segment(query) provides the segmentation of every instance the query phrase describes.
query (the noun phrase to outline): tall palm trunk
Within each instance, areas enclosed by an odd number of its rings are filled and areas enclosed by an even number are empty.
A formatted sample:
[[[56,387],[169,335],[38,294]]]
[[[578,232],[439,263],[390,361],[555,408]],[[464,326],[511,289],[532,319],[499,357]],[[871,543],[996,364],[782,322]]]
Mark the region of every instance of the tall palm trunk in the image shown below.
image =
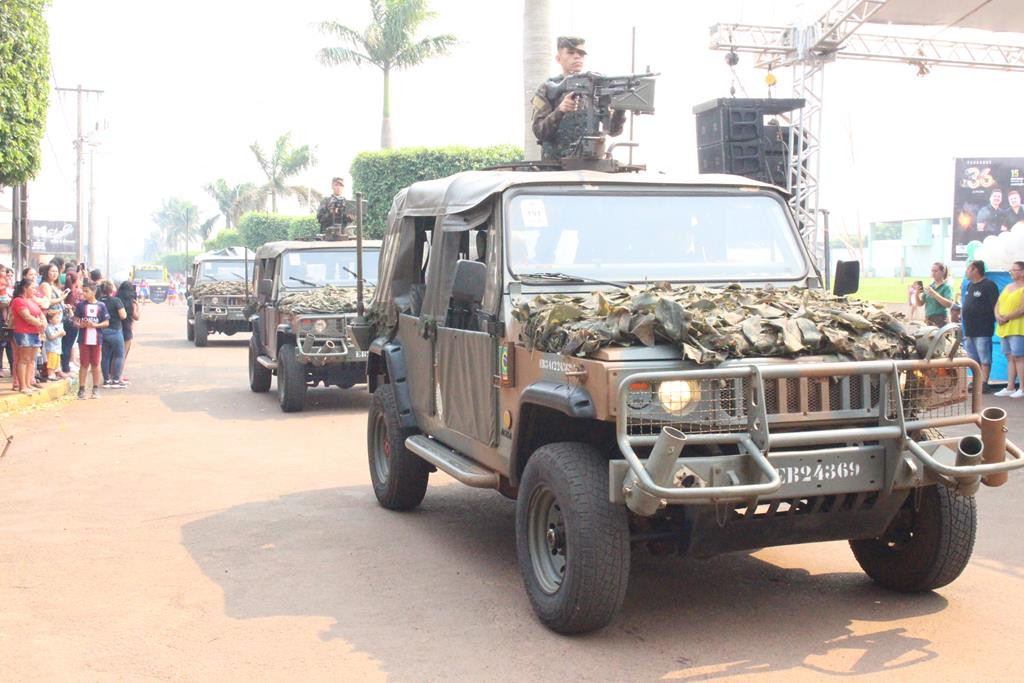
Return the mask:
[[[541,159],[541,150],[532,131],[532,98],[538,87],[550,74],[552,59],[554,52],[550,34],[550,15],[549,0],[524,0],[523,17],[523,57],[524,129],[524,158],[528,160]]]
[[[390,75],[390,70],[387,68],[383,68],[383,104],[382,113],[381,146],[382,149],[390,149],[392,146],[392,136],[390,114],[390,95],[389,91]]]

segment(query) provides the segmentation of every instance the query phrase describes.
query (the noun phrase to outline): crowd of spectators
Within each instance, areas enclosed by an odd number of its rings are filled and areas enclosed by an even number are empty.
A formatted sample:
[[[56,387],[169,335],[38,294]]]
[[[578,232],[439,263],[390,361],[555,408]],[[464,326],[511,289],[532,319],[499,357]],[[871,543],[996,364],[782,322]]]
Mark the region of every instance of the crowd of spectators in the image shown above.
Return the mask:
[[[91,398],[100,398],[100,388],[121,389],[130,384],[124,374],[124,366],[133,335],[133,323],[139,319],[139,307],[134,284],[128,280],[117,286],[98,269],[88,270],[85,265],[57,257],[37,268],[26,267],[19,276],[10,269],[0,266],[0,374],[6,357],[10,370],[13,390],[28,394],[39,392],[44,382],[70,380],[77,371],[79,380],[78,398],[85,399],[87,379],[92,378]]]

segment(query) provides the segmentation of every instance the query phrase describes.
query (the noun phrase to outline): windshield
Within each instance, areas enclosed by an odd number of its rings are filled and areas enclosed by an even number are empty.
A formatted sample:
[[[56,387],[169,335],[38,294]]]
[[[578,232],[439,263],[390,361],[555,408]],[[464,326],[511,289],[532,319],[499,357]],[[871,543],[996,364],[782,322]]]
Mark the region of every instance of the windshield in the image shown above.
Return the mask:
[[[281,285],[286,288],[305,288],[313,286],[333,285],[338,286],[355,286],[357,267],[355,250],[343,250],[292,251],[283,255],[282,274]],[[363,258],[363,277],[366,285],[376,286],[379,249],[364,249]]]
[[[227,280],[232,281],[245,281],[246,273],[244,260],[233,261],[221,260],[201,261],[197,283]],[[251,259],[248,263],[248,274],[251,278],[254,263]]]
[[[150,280],[161,281],[165,279],[163,270],[154,268],[144,269],[136,268],[134,271],[134,280]]]
[[[692,281],[793,279],[806,274],[804,258],[781,204],[772,197],[761,195],[691,195],[519,194],[509,202],[507,220],[507,260],[511,271],[521,277],[532,272],[617,281]]]

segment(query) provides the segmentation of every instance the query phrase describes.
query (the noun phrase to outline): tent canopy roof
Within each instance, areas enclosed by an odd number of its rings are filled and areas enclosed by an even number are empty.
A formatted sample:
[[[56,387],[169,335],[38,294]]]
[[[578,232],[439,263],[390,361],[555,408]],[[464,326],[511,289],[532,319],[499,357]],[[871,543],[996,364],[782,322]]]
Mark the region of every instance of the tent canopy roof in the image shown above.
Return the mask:
[[[270,242],[263,245],[256,251],[256,259],[274,258],[285,252],[291,251],[322,250],[328,250],[343,251],[348,250],[355,251],[357,242],[353,239],[336,241],[314,240],[309,241],[293,240]],[[364,250],[380,249],[382,242],[378,240],[363,240],[363,246]]]
[[[887,0],[889,1],[870,18],[870,23],[935,26],[975,29],[996,32],[1024,33],[1024,12],[1021,7],[1021,0]]]

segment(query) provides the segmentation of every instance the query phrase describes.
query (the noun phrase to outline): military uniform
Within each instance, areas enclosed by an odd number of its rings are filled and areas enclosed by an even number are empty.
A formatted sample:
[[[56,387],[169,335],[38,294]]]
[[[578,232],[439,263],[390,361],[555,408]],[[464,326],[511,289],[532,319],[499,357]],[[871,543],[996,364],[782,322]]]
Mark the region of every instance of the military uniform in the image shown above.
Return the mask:
[[[556,86],[565,76],[551,77],[540,86],[531,101],[533,108],[532,129],[542,149],[542,160],[555,160],[567,157],[572,147],[582,136],[599,132],[587,130],[585,107],[593,106],[591,102],[580,100],[578,109],[574,112],[562,112],[557,109],[565,93],[558,94]],[[621,134],[624,128],[625,112],[616,110],[612,115],[607,134],[613,136]],[[583,38],[559,37],[557,47],[573,49],[585,53],[582,48],[584,43]]]
[[[347,200],[343,197],[337,197],[332,194],[322,200],[317,212],[317,219],[322,229],[326,229],[336,225],[347,226],[350,221],[348,205]],[[332,208],[340,209],[332,215]]]

